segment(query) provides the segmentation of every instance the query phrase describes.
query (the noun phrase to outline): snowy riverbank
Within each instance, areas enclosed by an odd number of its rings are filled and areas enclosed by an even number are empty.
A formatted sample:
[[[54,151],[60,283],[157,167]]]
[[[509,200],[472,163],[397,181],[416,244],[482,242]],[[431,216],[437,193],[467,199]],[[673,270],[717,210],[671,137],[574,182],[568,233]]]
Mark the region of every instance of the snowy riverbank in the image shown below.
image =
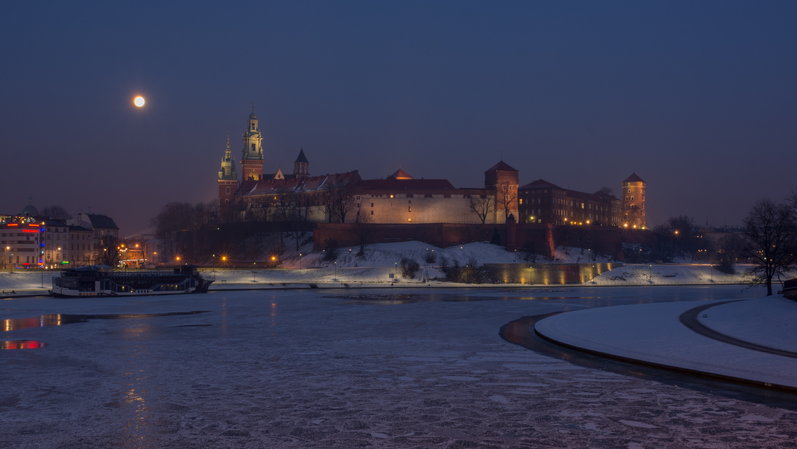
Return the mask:
[[[470,286],[495,286],[495,284],[459,284],[441,281],[444,276],[441,266],[499,264],[599,263],[612,261],[602,257],[593,257],[589,252],[574,248],[558,248],[555,259],[539,257],[530,259],[525,253],[508,251],[501,246],[484,243],[472,243],[446,248],[439,248],[420,242],[419,241],[367,245],[363,256],[358,256],[359,247],[340,248],[336,261],[326,261],[322,253],[294,251],[284,254],[278,269],[265,269],[254,266],[250,269],[202,268],[203,274],[215,280],[212,290],[295,288],[354,287]],[[724,274],[708,264],[623,264],[588,281],[585,285],[594,286],[700,285],[731,284],[745,284],[750,282],[752,266],[737,266],[737,274]],[[0,273],[0,295],[9,296],[44,294],[51,287],[51,278],[58,272],[18,271]],[[400,266],[402,258],[414,260],[420,267],[414,279],[402,278]],[[525,286],[520,284],[499,284],[509,286]]]
[[[535,323],[535,331],[556,342],[588,351],[639,362],[771,386],[797,390],[797,338],[792,329],[797,316],[797,302],[777,296],[713,303],[705,301],[639,304],[589,309],[555,315]],[[695,311],[697,322],[708,330],[694,329],[685,316]]]

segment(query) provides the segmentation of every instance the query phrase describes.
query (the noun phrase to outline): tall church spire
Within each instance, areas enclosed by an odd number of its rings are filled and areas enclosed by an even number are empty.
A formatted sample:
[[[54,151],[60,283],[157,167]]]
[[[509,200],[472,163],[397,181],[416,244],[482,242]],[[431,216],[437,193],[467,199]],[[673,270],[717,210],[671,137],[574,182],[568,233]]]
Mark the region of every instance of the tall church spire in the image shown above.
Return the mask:
[[[220,207],[223,209],[227,208],[233,200],[238,187],[238,176],[236,172],[235,164],[232,155],[229,136],[226,137],[226,145],[224,155],[221,161],[220,168],[218,172],[217,181],[219,189],[219,197]]]
[[[263,138],[259,128],[259,122],[255,113],[253,105],[253,109],[249,116],[247,129],[243,135],[243,139],[242,160],[241,158],[243,180],[261,180],[263,176],[263,172],[264,158],[262,142]]]
[[[218,180],[233,180],[237,181],[238,178],[232,155],[229,136],[227,136],[226,141],[226,146],[224,155],[221,161],[220,168],[218,172]]]
[[[302,148],[297,158],[294,163],[294,176],[297,178],[304,178],[309,176],[309,162],[304,153]]]

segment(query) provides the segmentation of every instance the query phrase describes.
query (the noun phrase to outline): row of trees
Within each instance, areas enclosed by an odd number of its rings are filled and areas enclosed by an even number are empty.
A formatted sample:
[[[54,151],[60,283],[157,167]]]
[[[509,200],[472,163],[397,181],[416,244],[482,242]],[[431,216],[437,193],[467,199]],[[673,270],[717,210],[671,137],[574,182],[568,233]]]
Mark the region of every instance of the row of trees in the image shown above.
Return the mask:
[[[793,194],[786,202],[778,203],[768,200],[762,200],[756,203],[748,214],[744,222],[746,236],[752,245],[748,253],[755,263],[755,280],[766,285],[768,295],[772,295],[772,283],[775,278],[780,279],[797,261],[797,194]]]
[[[737,261],[753,264],[754,283],[766,285],[768,296],[773,293],[773,281],[782,279],[797,263],[797,194],[794,194],[785,201],[777,202],[769,200],[761,200],[755,203],[744,219],[742,228],[737,232],[729,232],[715,243],[711,243],[690,217],[682,216],[671,218],[666,225],[656,229],[659,236],[656,256],[666,259],[670,257],[684,257],[705,261],[714,260],[721,271],[732,272]]]

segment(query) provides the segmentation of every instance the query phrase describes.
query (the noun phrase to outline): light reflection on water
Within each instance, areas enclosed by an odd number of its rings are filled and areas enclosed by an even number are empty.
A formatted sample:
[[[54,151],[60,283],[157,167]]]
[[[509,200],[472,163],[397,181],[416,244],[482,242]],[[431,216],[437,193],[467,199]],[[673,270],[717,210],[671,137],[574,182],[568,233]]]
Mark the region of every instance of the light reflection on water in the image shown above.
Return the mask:
[[[83,323],[95,319],[132,319],[151,318],[164,316],[189,315],[204,313],[207,311],[190,311],[187,312],[145,313],[139,314],[46,314],[35,317],[3,319],[0,323],[0,331],[5,332],[10,332],[33,328],[56,327],[68,324]],[[39,349],[45,347],[45,342],[32,340],[6,340],[0,342],[0,349]],[[130,328],[125,331],[129,337],[139,337],[149,329],[149,325],[135,328]]]
[[[761,288],[753,288],[741,285],[726,285],[722,286],[650,286],[628,287],[544,287],[538,286],[522,288],[486,288],[431,290],[421,291],[417,289],[400,292],[383,290],[359,291],[355,290],[339,291],[324,296],[325,298],[342,299],[342,304],[379,305],[398,305],[425,302],[509,301],[513,300],[532,301],[563,301],[579,303],[583,306],[597,306],[693,300],[735,299],[762,296],[764,292]]]
[[[39,349],[44,347],[45,343],[39,341],[33,340],[13,340],[9,341],[0,341],[0,349],[5,350],[33,349]]]

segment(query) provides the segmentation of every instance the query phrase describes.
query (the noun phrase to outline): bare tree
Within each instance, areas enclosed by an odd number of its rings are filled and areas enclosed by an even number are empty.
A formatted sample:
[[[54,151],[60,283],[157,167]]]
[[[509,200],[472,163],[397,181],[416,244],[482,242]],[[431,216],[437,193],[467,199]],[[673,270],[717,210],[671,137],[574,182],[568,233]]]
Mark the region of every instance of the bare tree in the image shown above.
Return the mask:
[[[486,220],[495,209],[495,199],[494,195],[484,194],[470,196],[469,207],[472,212],[477,215],[482,224],[485,224]]]
[[[716,249],[717,259],[717,263],[716,267],[719,271],[730,274],[736,273],[735,266],[739,258],[745,254],[748,242],[740,235],[735,233],[726,235],[720,239]]]
[[[503,208],[505,216],[505,219],[508,219],[512,212],[514,204],[517,202],[517,190],[510,189],[510,185],[506,184],[501,184],[499,189],[497,189],[496,194],[499,197],[495,199]]]
[[[747,216],[744,222],[746,234],[751,244],[750,256],[756,265],[754,282],[767,285],[767,295],[772,295],[772,279],[781,276],[795,261],[795,251],[797,247],[797,222],[794,208],[787,204],[778,204],[768,200],[761,200],[755,204]]]
[[[311,199],[308,195],[297,192],[291,192],[287,194],[287,202],[291,205],[286,215],[287,225],[287,234],[295,241],[295,250],[299,251],[302,239],[307,235],[308,213],[311,203]]]
[[[338,221],[336,222],[345,223],[348,214],[354,205],[354,199],[351,189],[347,186],[329,186],[326,190],[326,204],[329,222]]]
[[[673,217],[668,219],[667,226],[662,229],[673,242],[674,254],[677,256],[689,256],[693,261],[701,251],[707,249],[707,244],[703,236],[698,227],[692,218],[684,215]]]
[[[193,204],[182,202],[174,202],[164,205],[158,215],[151,220],[155,229],[157,237],[163,241],[166,253],[173,253],[177,252],[194,255],[206,252],[203,248],[205,241],[199,238],[199,231],[208,228],[217,223],[218,211],[215,202],[206,204],[202,203]],[[190,243],[182,239],[184,243],[178,246],[178,233],[190,236]]]
[[[357,225],[355,230],[357,237],[359,246],[359,250],[357,254],[358,257],[363,257],[365,254],[365,250],[371,236],[373,229],[369,225],[370,220],[369,215],[361,214],[361,210],[358,209],[355,220]]]
[[[100,240],[99,257],[100,263],[111,267],[115,267],[119,264],[120,256],[118,245],[118,241],[113,235],[105,235]]]

